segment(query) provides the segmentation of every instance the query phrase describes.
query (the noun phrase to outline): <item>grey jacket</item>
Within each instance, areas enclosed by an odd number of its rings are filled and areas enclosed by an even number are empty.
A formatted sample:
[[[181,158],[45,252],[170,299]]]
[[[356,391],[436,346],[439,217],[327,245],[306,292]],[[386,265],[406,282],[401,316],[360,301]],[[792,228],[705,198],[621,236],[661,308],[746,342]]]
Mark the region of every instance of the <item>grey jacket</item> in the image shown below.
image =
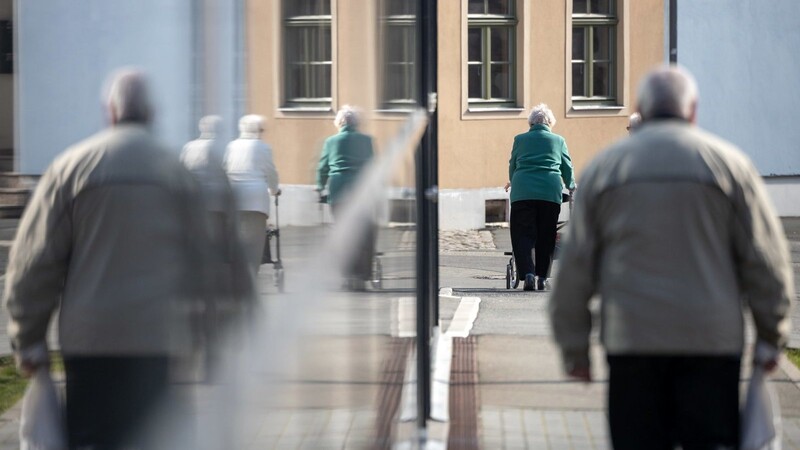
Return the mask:
[[[9,334],[14,348],[20,352],[42,346],[52,313],[60,306],[59,339],[62,352],[67,355],[135,355],[168,354],[188,343],[188,312],[204,290],[203,242],[207,235],[204,207],[191,174],[182,166],[176,155],[163,148],[145,128],[130,123],[109,128],[68,149],[44,173],[20,222],[16,238],[11,250],[6,280],[5,302],[10,315]]]
[[[748,158],[732,145],[681,120],[660,120],[645,124],[640,130],[604,151],[585,169],[549,309],[555,341],[562,348],[566,368],[587,367],[591,319],[588,301],[597,293],[600,297],[601,340],[609,354],[741,354],[744,343],[743,308],[751,309],[759,338],[777,347],[785,341],[789,328],[788,312],[794,289],[787,241],[760,177]]]

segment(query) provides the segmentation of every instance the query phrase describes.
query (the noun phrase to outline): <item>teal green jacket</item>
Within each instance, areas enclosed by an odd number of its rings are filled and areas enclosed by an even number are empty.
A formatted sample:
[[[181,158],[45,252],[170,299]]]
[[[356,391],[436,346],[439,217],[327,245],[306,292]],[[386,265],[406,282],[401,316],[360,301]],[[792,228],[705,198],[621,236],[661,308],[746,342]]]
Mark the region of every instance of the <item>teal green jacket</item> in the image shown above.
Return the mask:
[[[512,203],[521,200],[542,200],[562,204],[562,190],[565,184],[570,189],[575,187],[573,175],[573,167],[564,138],[551,132],[548,126],[541,124],[537,124],[530,127],[528,132],[517,135],[514,140],[509,166],[509,179],[511,183],[510,199]]]
[[[339,133],[330,137],[325,141],[317,169],[316,182],[318,190],[322,190],[328,185],[328,202],[332,204],[339,202],[342,198],[344,193],[350,188],[362,169],[373,158],[373,146],[371,137],[361,133],[350,127],[346,126],[341,129]]]

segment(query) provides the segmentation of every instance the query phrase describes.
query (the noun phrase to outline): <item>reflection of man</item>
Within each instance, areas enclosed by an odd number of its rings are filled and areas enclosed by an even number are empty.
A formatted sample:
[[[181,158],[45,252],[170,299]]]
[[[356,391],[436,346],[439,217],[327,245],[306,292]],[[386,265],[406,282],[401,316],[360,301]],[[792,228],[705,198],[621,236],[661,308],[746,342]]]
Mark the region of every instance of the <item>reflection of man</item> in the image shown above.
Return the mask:
[[[744,343],[743,306],[751,310],[759,344],[772,347],[773,355],[764,368],[771,370],[789,329],[788,312],[794,289],[787,244],[761,179],[751,162],[736,147],[696,127],[697,88],[690,74],[679,68],[660,68],[647,75],[639,89],[638,108],[644,123],[635,133],[605,151],[584,171],[581,195],[577,202],[562,259],[563,267],[549,305],[555,339],[562,351],[567,373],[582,380],[590,381],[589,340],[592,321],[587,302],[595,294],[601,295],[601,340],[606,350],[609,369],[609,422],[614,449],[739,448],[739,372]]]
[[[42,177],[21,222],[11,253],[6,281],[6,303],[10,317],[9,334],[22,371],[29,373],[48,362],[46,332],[52,313],[59,307],[59,341],[64,360],[66,380],[66,421],[70,448],[132,448],[137,445],[132,436],[168,391],[169,358],[176,349],[185,322],[176,320],[175,300],[191,298],[198,259],[193,244],[201,245],[205,240],[203,208],[191,176],[175,155],[155,140],[149,129],[153,111],[143,73],[125,69],[114,76],[108,95],[109,128],[73,146],[55,160]]]
[[[629,117],[629,123],[627,127],[629,134],[632,133],[642,125],[642,119],[640,113],[634,111]]]

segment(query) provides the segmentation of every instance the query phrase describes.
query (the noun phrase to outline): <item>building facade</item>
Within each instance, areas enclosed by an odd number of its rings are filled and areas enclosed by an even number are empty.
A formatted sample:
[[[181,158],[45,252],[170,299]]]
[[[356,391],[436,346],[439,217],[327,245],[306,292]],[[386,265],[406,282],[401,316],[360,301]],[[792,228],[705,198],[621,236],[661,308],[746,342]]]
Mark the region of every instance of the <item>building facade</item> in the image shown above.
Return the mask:
[[[627,116],[634,111],[636,83],[649,68],[664,61],[664,1],[658,0],[438,0],[438,135],[441,227],[446,228],[479,228],[486,225],[486,203],[508,198],[502,187],[508,179],[508,161],[514,135],[526,131],[528,111],[537,103],[548,103],[558,119],[554,131],[565,136],[578,173],[599,150],[626,134]],[[367,117],[364,131],[375,136],[379,151],[391,138],[416,98],[416,69],[415,0],[256,0],[246,2],[249,110],[267,117],[267,140],[273,145],[282,183],[298,190],[313,189],[314,165],[324,138],[336,132],[331,122],[337,109],[345,104],[360,105]]]

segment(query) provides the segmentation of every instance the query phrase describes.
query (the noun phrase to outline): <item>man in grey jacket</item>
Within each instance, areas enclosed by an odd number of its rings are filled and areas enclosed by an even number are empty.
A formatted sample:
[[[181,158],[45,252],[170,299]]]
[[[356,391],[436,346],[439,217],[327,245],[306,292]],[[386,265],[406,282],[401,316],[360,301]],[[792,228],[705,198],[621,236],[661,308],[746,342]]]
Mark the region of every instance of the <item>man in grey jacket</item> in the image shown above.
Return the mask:
[[[594,294],[600,297],[600,338],[606,351],[609,370],[608,406],[611,435],[615,449],[730,448],[737,448],[739,436],[739,372],[744,343],[744,310],[750,309],[759,343],[770,346],[776,359],[789,331],[788,312],[794,289],[787,242],[758,173],[746,156],[734,146],[696,127],[697,87],[689,72],[676,67],[663,67],[648,74],[639,87],[638,108],[644,122],[637,132],[601,153],[584,172],[554,292],[549,307],[555,341],[561,349],[567,374],[587,382],[591,380],[589,353],[592,320],[589,303]],[[775,358],[765,365],[769,371],[776,366]]]
[[[21,369],[28,374],[48,363],[46,336],[51,316],[59,308],[59,341],[66,373],[66,420],[70,448],[129,448],[138,438],[133,436],[168,393],[170,358],[190,345],[190,315],[206,287],[201,284],[207,277],[203,246],[207,239],[203,202],[190,173],[182,166],[176,154],[163,147],[148,130],[153,113],[144,74],[135,70],[123,70],[114,76],[108,95],[110,127],[64,151],[42,176],[19,225],[17,236],[12,248],[6,280],[5,302],[10,315],[9,334]]]

